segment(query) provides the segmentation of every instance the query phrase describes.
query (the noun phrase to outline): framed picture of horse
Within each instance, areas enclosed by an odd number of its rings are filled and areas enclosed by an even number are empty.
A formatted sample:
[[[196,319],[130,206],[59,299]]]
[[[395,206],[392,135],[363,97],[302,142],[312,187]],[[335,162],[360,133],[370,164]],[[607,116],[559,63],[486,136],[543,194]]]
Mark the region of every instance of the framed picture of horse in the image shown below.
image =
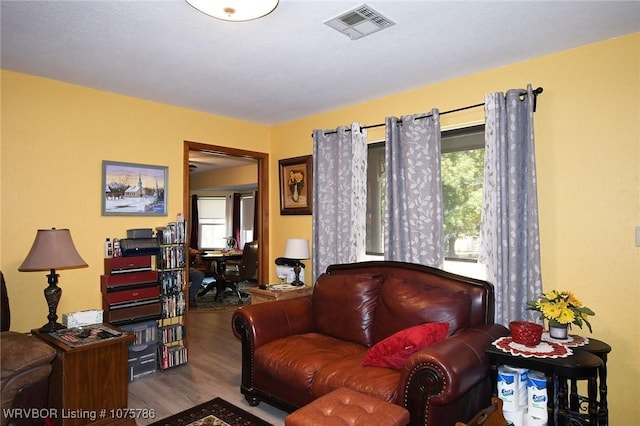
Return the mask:
[[[167,201],[168,167],[151,165],[119,162],[105,160],[102,164],[102,215],[163,216],[167,216]]]

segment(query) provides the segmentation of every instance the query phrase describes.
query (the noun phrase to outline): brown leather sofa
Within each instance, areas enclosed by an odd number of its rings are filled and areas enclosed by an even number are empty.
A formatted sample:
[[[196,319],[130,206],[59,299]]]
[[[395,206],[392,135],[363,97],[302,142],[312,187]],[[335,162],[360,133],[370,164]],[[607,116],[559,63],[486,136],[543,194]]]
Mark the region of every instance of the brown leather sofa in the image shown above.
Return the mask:
[[[56,354],[55,350],[50,346],[36,338],[27,334],[9,331],[10,319],[9,302],[4,277],[0,271],[1,291],[1,318],[0,349],[1,360],[0,365],[0,389],[2,413],[0,420],[0,426],[22,426],[41,425],[45,423],[46,410],[48,401],[49,376],[52,370],[52,362]],[[22,411],[12,413],[9,409],[22,409]]]
[[[494,324],[494,296],[492,286],[487,282],[466,278],[425,266],[400,262],[383,261],[333,265],[316,282],[312,296],[240,307],[233,313],[232,324],[234,334],[242,341],[242,376],[241,391],[251,406],[263,401],[286,411],[293,411],[338,388],[345,387],[406,407],[410,411],[411,425],[446,426],[468,421],[481,409],[490,404],[489,364],[483,350],[495,339],[510,334],[504,326]],[[361,365],[365,355],[374,344],[404,329],[429,322],[449,322],[449,329],[446,338],[414,353],[401,369]]]

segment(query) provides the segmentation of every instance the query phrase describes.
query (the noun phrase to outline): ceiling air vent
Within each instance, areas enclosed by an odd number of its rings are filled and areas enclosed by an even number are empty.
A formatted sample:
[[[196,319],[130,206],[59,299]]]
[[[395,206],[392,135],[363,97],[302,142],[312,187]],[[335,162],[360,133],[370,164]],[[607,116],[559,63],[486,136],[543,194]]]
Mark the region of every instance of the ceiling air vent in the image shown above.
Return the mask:
[[[363,4],[338,16],[324,22],[328,26],[344,34],[353,40],[359,39],[386,28],[396,24],[395,23],[374,10],[365,4]]]

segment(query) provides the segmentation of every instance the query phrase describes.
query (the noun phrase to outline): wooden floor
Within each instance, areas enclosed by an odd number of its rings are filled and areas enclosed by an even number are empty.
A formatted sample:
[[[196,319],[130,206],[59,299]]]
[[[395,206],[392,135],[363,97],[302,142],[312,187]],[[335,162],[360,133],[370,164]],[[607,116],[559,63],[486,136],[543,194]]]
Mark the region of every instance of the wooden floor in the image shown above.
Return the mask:
[[[231,312],[212,313],[204,312],[193,312],[188,316],[189,363],[163,372],[158,371],[154,375],[129,383],[129,408],[142,409],[154,409],[156,414],[154,419],[136,419],[138,426],[146,425],[217,397],[222,398],[274,425],[283,425],[286,413],[263,402],[256,407],[251,407],[240,393],[241,371],[241,342],[233,336],[231,325]]]

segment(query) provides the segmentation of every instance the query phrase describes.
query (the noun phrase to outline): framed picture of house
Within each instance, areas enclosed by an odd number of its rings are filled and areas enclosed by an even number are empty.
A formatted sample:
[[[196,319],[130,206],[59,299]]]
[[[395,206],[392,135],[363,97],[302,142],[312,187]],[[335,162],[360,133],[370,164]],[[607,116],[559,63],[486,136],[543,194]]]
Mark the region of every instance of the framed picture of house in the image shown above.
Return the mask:
[[[281,215],[308,215],[312,214],[312,182],[313,177],[312,168],[312,155],[279,160],[280,201]]]
[[[167,216],[167,202],[168,168],[169,167],[109,161],[104,160],[102,164],[102,215]]]

